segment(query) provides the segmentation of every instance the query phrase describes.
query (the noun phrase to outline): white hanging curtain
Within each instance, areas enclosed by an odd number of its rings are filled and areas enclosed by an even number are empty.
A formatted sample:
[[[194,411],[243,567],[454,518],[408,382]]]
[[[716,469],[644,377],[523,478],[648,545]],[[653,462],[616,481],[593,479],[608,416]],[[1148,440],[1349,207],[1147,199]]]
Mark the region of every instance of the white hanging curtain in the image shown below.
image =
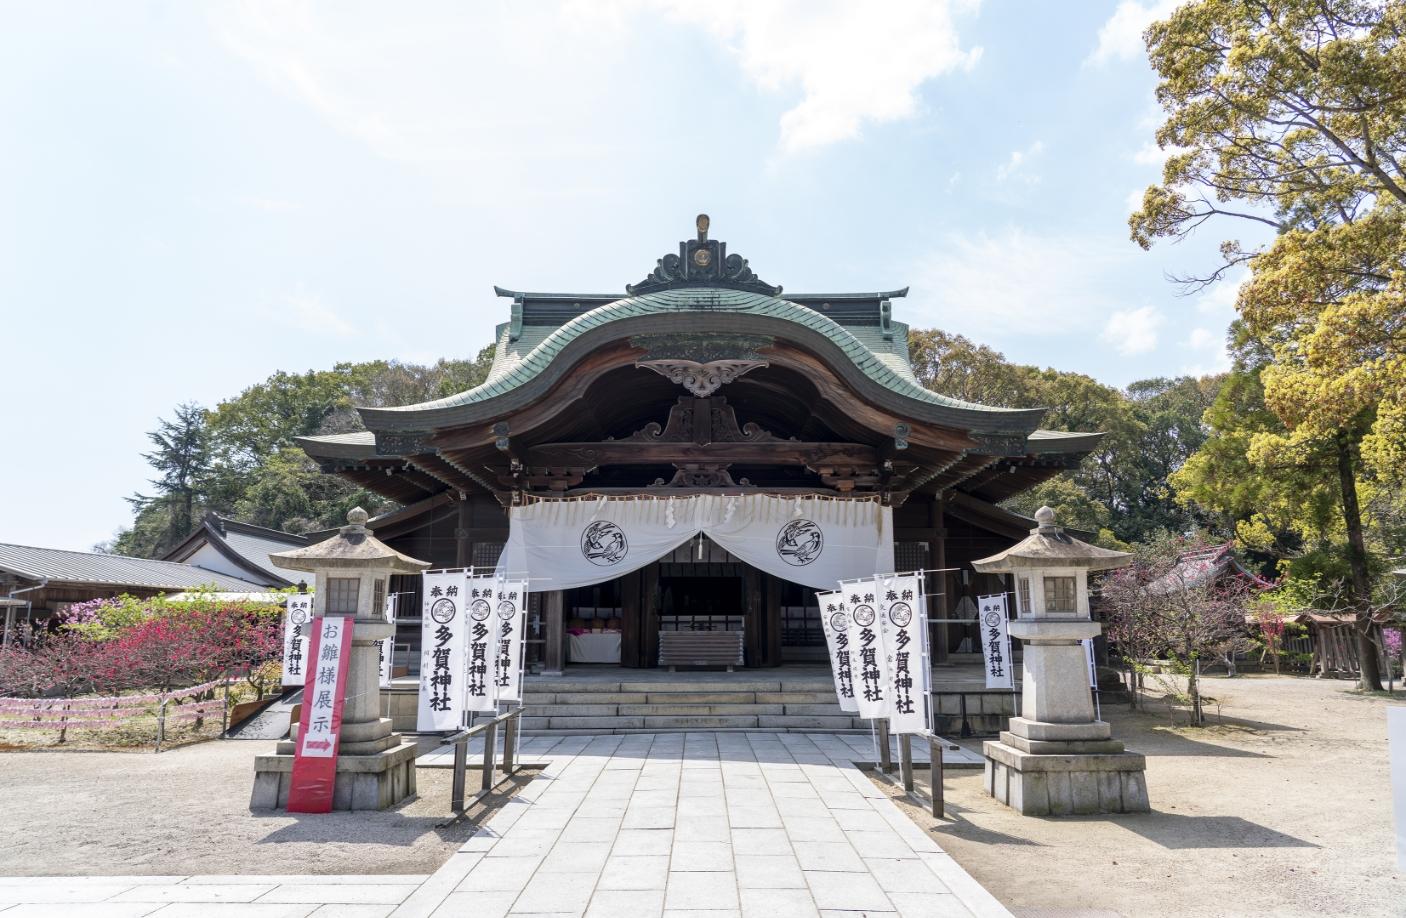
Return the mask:
[[[610,580],[656,561],[701,532],[745,563],[781,578],[815,588],[833,588],[837,580],[864,577],[893,569],[892,511],[875,498],[789,497],[753,494],[733,496],[633,497],[536,500],[510,510],[510,534],[499,567],[502,574],[531,576],[534,591],[576,588]]]

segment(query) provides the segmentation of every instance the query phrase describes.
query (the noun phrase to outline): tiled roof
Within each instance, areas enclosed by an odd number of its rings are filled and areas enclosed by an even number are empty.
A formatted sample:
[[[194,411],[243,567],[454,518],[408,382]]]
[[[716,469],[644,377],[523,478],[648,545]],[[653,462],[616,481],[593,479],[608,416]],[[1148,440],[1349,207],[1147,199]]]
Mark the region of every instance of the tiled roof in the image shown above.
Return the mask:
[[[780,298],[757,293],[715,288],[683,288],[624,298],[580,314],[559,327],[525,325],[516,341],[510,339],[509,326],[500,326],[496,357],[485,382],[478,387],[438,400],[395,408],[363,409],[366,419],[459,407],[489,400],[518,388],[542,373],[571,341],[590,330],[624,319],[684,313],[718,314],[721,328],[729,315],[751,315],[783,320],[819,333],[836,345],[865,376],[896,394],[932,405],[996,416],[1009,415],[1013,419],[1030,416],[1030,409],[1008,409],[976,404],[935,393],[922,387],[912,372],[907,353],[907,327],[897,322],[888,336],[878,327],[845,326],[811,308]]]
[[[156,589],[182,590],[212,585],[223,591],[243,592],[264,590],[263,585],[182,563],[0,543],[0,570],[31,580],[138,587]]]

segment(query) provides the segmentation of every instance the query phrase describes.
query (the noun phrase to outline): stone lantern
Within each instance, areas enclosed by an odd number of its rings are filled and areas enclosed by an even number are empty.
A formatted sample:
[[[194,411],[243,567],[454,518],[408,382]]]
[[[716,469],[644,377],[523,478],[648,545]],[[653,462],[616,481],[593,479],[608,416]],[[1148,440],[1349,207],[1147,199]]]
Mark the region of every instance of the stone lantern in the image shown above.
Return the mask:
[[[430,565],[392,550],[372,535],[366,511],[358,507],[347,513],[348,523],[333,537],[314,545],[269,555],[275,567],[311,573],[315,576],[314,617],[340,616],[354,619],[354,623],[333,798],[333,810],[371,810],[387,808],[416,793],[415,745],[392,732],[390,719],[381,716],[379,641],[393,638],[394,626],[386,621],[384,612],[391,574],[418,574]],[[251,809],[272,809],[286,806],[299,725],[293,723],[288,740],[280,742],[275,754],[257,756]]]
[[[1071,537],[1055,524],[1054,511],[1044,506],[1034,515],[1039,526],[1024,540],[1006,551],[972,563],[976,571],[1012,575],[1018,616],[1009,626],[1010,635],[1022,641],[1024,656],[1021,716],[1010,718],[1009,729],[984,745],[986,792],[1027,816],[1148,811],[1144,756],[1125,751],[1122,743],[1112,739],[1109,723],[1096,719],[1083,640],[1098,636],[1102,627],[1090,618],[1087,574],[1128,565],[1130,554],[1103,549]]]

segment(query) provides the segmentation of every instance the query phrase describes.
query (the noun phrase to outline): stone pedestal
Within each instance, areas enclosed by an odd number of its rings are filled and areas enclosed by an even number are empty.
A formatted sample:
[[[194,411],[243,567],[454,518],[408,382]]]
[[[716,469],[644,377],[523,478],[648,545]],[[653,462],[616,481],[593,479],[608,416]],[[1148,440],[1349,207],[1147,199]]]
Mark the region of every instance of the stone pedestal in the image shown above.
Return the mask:
[[[1096,636],[1101,626],[1089,620],[1058,621],[1035,619],[1011,623],[1010,633],[1024,642],[1023,717],[1013,717],[998,741],[984,742],[986,793],[1028,816],[1147,812],[1150,808],[1145,778],[1145,756],[1125,751],[1122,742],[1112,739],[1109,723],[1095,720],[1084,649],[1078,641]]]
[[[376,642],[394,635],[394,627],[382,621],[357,619],[354,626],[333,796],[333,810],[383,810],[416,793],[415,756],[417,746],[392,732],[392,720],[379,715],[379,654]],[[286,807],[294,757],[300,726],[294,723],[287,740],[280,741],[274,754],[255,757],[255,780],[250,802],[251,810],[277,809]]]
[[[333,810],[379,810],[388,808],[416,793],[415,743],[400,742],[393,747],[372,755],[339,755],[337,763],[333,799]],[[256,756],[255,763],[256,774],[250,804],[250,810],[284,809],[287,804],[293,760],[293,754],[275,754]]]

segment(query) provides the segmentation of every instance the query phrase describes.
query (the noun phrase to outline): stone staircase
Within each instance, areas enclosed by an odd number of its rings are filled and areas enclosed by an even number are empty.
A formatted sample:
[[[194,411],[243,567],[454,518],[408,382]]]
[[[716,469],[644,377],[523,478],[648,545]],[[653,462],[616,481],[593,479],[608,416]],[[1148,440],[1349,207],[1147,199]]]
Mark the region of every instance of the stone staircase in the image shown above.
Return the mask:
[[[573,681],[568,677],[530,679],[525,688],[522,728],[525,734],[667,733],[695,730],[722,731],[760,730],[792,732],[869,732],[868,724],[840,710],[831,679],[799,680],[729,679],[725,681]]]

